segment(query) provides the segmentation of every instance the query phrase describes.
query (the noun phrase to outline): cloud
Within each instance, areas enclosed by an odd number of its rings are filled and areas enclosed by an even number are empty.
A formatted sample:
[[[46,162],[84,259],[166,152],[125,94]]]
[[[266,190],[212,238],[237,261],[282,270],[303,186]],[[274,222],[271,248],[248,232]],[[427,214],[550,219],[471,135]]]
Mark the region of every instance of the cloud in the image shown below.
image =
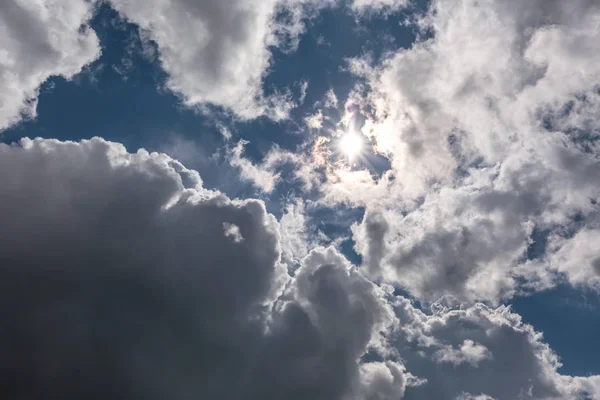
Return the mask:
[[[372,276],[377,276],[381,267],[382,260],[387,252],[385,237],[389,230],[389,226],[383,214],[375,213],[366,213],[362,224],[353,226],[355,241],[359,247],[356,251],[363,256],[363,265],[366,269],[367,273]]]
[[[284,180],[289,181],[296,181],[300,182],[305,190],[311,190],[314,184],[319,181],[320,175],[317,170],[318,166],[311,164],[306,154],[287,151],[282,149],[275,145],[264,156],[261,162],[255,162],[243,157],[244,147],[249,143],[241,139],[228,153],[229,163],[240,170],[242,179],[249,182],[255,187],[266,193],[272,193],[278,184]],[[294,170],[283,175],[281,168],[286,165],[290,165],[294,166]]]
[[[315,247],[315,241],[309,234],[307,225],[306,204],[300,199],[293,199],[286,204],[283,214],[279,222],[280,226],[282,254],[282,259],[288,266],[293,267],[297,265],[303,259],[307,256],[310,250]]]
[[[571,2],[567,5],[556,1],[528,3],[523,9],[506,0],[490,0],[480,3],[469,0],[434,1],[428,27],[433,31],[433,38],[417,42],[409,49],[399,51],[371,74],[371,99],[381,120],[382,140],[387,139],[380,150],[390,155],[395,171],[402,178],[417,174],[418,180],[411,178],[410,182],[425,190],[430,180],[449,182],[455,169],[483,157],[485,162],[494,163],[539,139],[539,128],[536,113],[541,108],[554,107],[572,99],[573,95],[593,89],[598,71],[595,63],[597,38],[594,19],[600,11],[594,3],[587,0]],[[579,40],[580,46],[569,46],[568,40]]]
[[[382,11],[387,11],[399,9],[408,5],[410,1],[406,0],[353,0],[351,3],[351,7],[357,11],[364,13]]]
[[[254,0],[212,0],[206,1],[178,0],[174,1],[154,0],[150,2],[139,0],[110,0],[113,5],[124,17],[139,25],[144,35],[156,42],[159,52],[159,58],[168,76],[167,86],[180,95],[188,106],[200,106],[210,103],[230,110],[243,119],[254,118],[265,114],[275,119],[285,118],[295,103],[286,91],[265,96],[262,85],[271,63],[270,47],[295,48],[299,36],[304,30],[303,20],[311,15],[312,10],[328,5],[304,1]]]
[[[471,394],[465,393],[464,393],[455,399],[460,400],[494,400],[493,398],[484,394],[481,394],[476,396]]]
[[[444,188],[430,195],[415,209],[369,211],[361,225],[353,229],[358,251],[363,255],[371,273],[397,283],[421,299],[435,302],[440,296],[451,295],[461,301],[471,302],[479,300],[497,303],[519,292],[519,279],[530,288],[543,289],[553,285],[558,278],[555,272],[562,272],[567,268],[581,271],[585,264],[568,261],[563,250],[561,262],[552,262],[544,253],[549,247],[541,247],[542,254],[528,253],[536,232],[555,232],[552,237],[556,237],[555,248],[562,247],[568,242],[577,238],[566,237],[561,232],[578,215],[588,215],[586,222],[590,225],[597,206],[589,200],[598,197],[598,190],[593,183],[593,174],[579,168],[573,171],[567,168],[552,170],[541,161],[516,159],[511,157],[500,166],[473,171],[474,176],[457,188]],[[578,252],[589,263],[593,262],[594,251]],[[590,165],[594,170],[599,164],[590,160]],[[577,159],[577,163],[585,165],[585,159]],[[551,161],[560,157],[550,156]]]
[[[408,372],[426,381],[420,385],[407,387],[405,399],[429,399],[433,398],[448,399],[576,399],[583,398],[584,391],[590,394],[597,377],[577,378],[562,375],[557,371],[561,364],[555,353],[542,341],[543,337],[530,326],[522,323],[521,318],[506,307],[494,308],[478,305],[461,310],[453,310],[442,307],[433,314],[427,315],[418,310],[406,299],[397,297],[394,306],[399,322],[399,329],[389,337]]]
[[[585,286],[597,289],[600,288],[600,251],[596,244],[600,238],[600,230],[597,222],[577,232],[572,238],[558,235],[551,237],[549,243],[550,251],[548,263],[557,271],[565,274],[569,282],[576,286]]]
[[[594,399],[600,397],[600,376],[592,376],[585,378],[575,378],[575,382],[581,389],[583,391],[588,394],[590,398]]]
[[[5,129],[25,118],[35,117],[39,87],[51,76],[61,76],[68,80],[81,71],[82,67],[94,61],[100,54],[98,39],[88,24],[93,12],[93,1],[75,0],[63,3],[52,0],[42,0],[34,2],[6,0],[0,6],[0,131]]]
[[[4,393],[27,398],[99,398],[141,395],[151,398],[225,397],[247,399],[279,398],[352,399],[363,400],[453,398],[479,392],[495,398],[572,399],[597,390],[597,377],[570,377],[559,374],[560,361],[537,332],[504,306],[496,309],[479,304],[457,311],[435,303],[433,314],[424,314],[405,298],[391,296],[392,291],[375,285],[333,248],[312,248],[291,276],[281,262],[283,243],[278,223],[259,200],[230,200],[221,193],[204,189],[199,175],[164,154],[146,152],[128,153],[123,146],[97,139],[76,142],[24,138],[20,144],[0,145],[1,252],[2,256],[0,303],[8,326],[0,335],[1,369],[8,371]]]
[[[6,326],[0,333],[2,391],[10,398],[172,398],[375,400],[581,399],[600,396],[600,376],[563,376],[560,359],[537,332],[508,307],[497,305],[525,290],[543,290],[564,279],[576,286],[600,287],[600,266],[598,213],[600,164],[597,18],[600,8],[594,0],[519,2],[515,0],[435,0],[430,13],[418,22],[424,30],[416,43],[375,65],[367,58],[351,60],[351,70],[365,80],[350,95],[342,123],[368,118],[362,132],[374,145],[372,151],[389,158],[390,170],[377,172],[330,160],[329,138],[312,136],[293,153],[275,146],[257,163],[245,158],[243,139],[226,152],[227,161],[264,194],[274,193],[279,183],[302,183],[305,197],[291,199],[278,222],[257,199],[235,200],[205,187],[199,174],[163,153],[128,153],[122,145],[97,138],[76,142],[38,139],[0,146],[0,310]],[[209,103],[226,107],[245,119],[264,114],[280,118],[294,102],[286,95],[264,96],[262,84],[270,65],[270,45],[293,52],[312,2],[154,0],[150,5],[133,0],[111,0],[120,13],[141,26],[144,40],[155,40],[171,87],[191,106]],[[43,2],[0,6],[1,16],[17,11],[45,24],[17,44],[17,29],[5,18],[10,54],[25,54],[19,62],[2,67],[2,80],[19,72],[30,85],[6,96],[17,105],[7,112],[6,124],[14,123],[26,102],[25,114],[33,114],[37,86],[51,74],[72,75],[98,54],[96,37],[78,25],[88,23],[91,4]],[[361,266],[353,266],[335,247],[323,248],[310,213],[341,204],[365,208],[364,218],[351,228]],[[339,106],[335,93],[329,89],[317,113],[303,121],[317,130],[323,127],[323,110]],[[405,3],[391,0],[357,0],[351,5],[362,11],[390,10]],[[184,139],[160,147],[179,158],[196,158]],[[24,51],[39,45],[44,47],[56,39],[67,44],[48,53]],[[218,126],[227,141],[232,137],[226,126]],[[406,290],[417,302],[395,295]],[[353,223],[341,212],[344,228]],[[281,18],[281,7],[291,7]]]
[[[388,390],[390,385],[401,385],[400,370],[393,370],[396,378],[384,379],[393,383],[377,385],[368,383],[368,378],[380,373],[376,371],[370,374],[364,372],[372,367],[368,364],[359,370],[355,360],[363,355],[367,346],[379,347],[383,337],[378,333],[388,329],[394,320],[392,310],[382,299],[382,292],[374,285],[365,279],[340,255],[333,248],[325,249],[316,249],[303,261],[303,265],[296,273],[295,280],[288,294],[295,299],[295,303],[285,303],[281,316],[289,321],[272,351],[266,351],[266,361],[281,365],[280,360],[298,354],[297,361],[287,369],[278,371],[288,381],[297,383],[308,382],[304,390],[295,392],[295,398],[343,398],[352,392],[361,394],[349,398],[369,399],[378,397],[380,390]],[[304,325],[291,324],[290,318],[309,318],[313,326],[307,331]],[[271,383],[271,398],[281,398],[285,392]],[[304,311],[298,315],[298,305],[302,305]],[[311,344],[314,337],[321,338]],[[341,390],[346,384],[345,393]],[[320,392],[314,388],[322,388]]]
[[[239,228],[237,225],[225,222],[224,221],[223,225],[225,236],[226,236],[232,240],[237,243],[243,242],[244,238],[241,233]]]
[[[368,348],[383,348],[384,336],[396,319],[381,290],[361,275],[334,248],[311,250],[292,278],[280,262],[281,248],[277,221],[265,211],[264,204],[258,200],[233,201],[219,193],[202,188],[200,176],[166,155],[141,150],[131,155],[121,145],[96,139],[78,142],[23,139],[20,144],[0,145],[1,226],[0,304],[7,328],[0,333],[1,369],[5,371],[3,392],[10,397],[33,399],[55,397],[68,399],[83,398],[132,397],[186,399],[191,397],[323,399],[378,399],[400,395],[405,383],[401,364],[359,362]]]
[[[361,111],[369,120],[362,131],[376,142],[374,149],[389,158],[392,168],[376,180],[366,171],[353,171],[344,175],[366,177],[359,181],[346,179],[341,191],[337,173],[323,185],[327,200],[367,207],[367,216],[354,231],[356,245],[371,272],[403,288],[420,299],[432,302],[445,295],[470,304],[479,300],[497,304],[526,288],[540,290],[553,285],[561,269],[550,263],[550,254],[528,254],[535,232],[549,232],[557,235],[578,218],[588,223],[598,209],[599,189],[595,182],[600,170],[596,114],[598,110],[598,41],[597,19],[600,13],[598,2],[583,0],[566,3],[557,1],[531,2],[524,6],[508,0],[452,0],[432,2],[430,13],[419,22],[431,33],[423,36],[408,49],[402,49],[376,66],[367,59],[354,59],[355,72],[368,82]],[[595,254],[588,251],[583,263],[568,263],[573,283],[590,273]]]
[[[311,115],[307,116],[304,120],[308,128],[315,130],[322,129],[323,125],[324,118],[322,110],[319,109],[316,113]]]
[[[337,108],[338,106],[338,99],[333,89],[331,88],[326,92],[325,96],[324,107],[329,108]]]
[[[142,151],[129,155],[122,146],[97,139],[75,143],[36,139],[22,141],[21,145],[1,145],[2,219],[2,306],[11,311],[10,330],[2,333],[3,369],[11,371],[9,391],[18,397],[100,398],[132,395],[136,392],[145,396],[185,398],[189,392],[228,390],[219,379],[219,366],[242,355],[245,350],[239,346],[254,335],[249,324],[235,322],[237,316],[248,316],[275,298],[287,276],[279,261],[279,243],[276,222],[258,201],[233,202],[222,195],[201,189],[199,176],[166,156]],[[245,241],[235,242],[225,236],[224,223],[235,224]],[[231,375],[241,374],[243,367],[231,365]],[[238,337],[227,336],[232,329],[241,331]]]
[[[402,365],[389,361],[387,362],[377,362],[365,364],[361,366],[360,375],[361,389],[359,398],[366,400],[373,400],[402,399],[404,396],[407,380],[407,375]]]
[[[446,346],[437,351],[434,355],[435,360],[440,363],[450,363],[457,366],[467,362],[476,368],[481,361],[492,358],[492,355],[486,347],[467,339],[456,349],[449,346]]]
[[[257,188],[266,193],[271,193],[275,187],[280,178],[280,174],[274,171],[276,166],[268,162],[262,164],[256,164],[245,158],[242,155],[244,148],[244,146],[248,143],[244,141],[240,141],[231,151],[230,160],[230,164],[240,170],[242,179],[250,182]]]

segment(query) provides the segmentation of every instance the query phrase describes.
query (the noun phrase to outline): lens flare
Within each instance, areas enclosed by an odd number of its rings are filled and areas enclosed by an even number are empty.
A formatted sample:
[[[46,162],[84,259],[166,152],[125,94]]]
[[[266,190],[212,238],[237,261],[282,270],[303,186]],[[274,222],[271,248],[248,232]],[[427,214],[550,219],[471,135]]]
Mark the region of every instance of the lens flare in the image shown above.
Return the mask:
[[[361,151],[363,146],[363,141],[361,137],[357,134],[353,133],[348,133],[341,137],[339,144],[340,149],[347,157],[351,159],[358,155]]]

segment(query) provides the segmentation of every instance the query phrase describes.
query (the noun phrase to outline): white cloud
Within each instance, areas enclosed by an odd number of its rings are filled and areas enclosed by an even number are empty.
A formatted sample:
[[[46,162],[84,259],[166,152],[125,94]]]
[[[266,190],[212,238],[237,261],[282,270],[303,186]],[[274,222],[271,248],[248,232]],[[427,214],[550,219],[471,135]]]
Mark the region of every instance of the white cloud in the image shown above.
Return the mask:
[[[422,385],[406,388],[406,399],[519,399],[582,399],[584,393],[591,394],[597,377],[573,377],[562,375],[557,371],[561,365],[557,355],[542,341],[543,337],[530,326],[522,323],[520,317],[504,306],[495,310],[479,304],[462,310],[453,310],[442,307],[435,314],[427,315],[418,310],[405,298],[396,298],[395,308],[399,323],[396,333],[391,335],[391,340],[407,371],[418,377],[427,380]]]
[[[459,189],[445,189],[405,216],[397,215],[397,211],[368,212],[361,225],[353,229],[358,251],[364,256],[370,273],[399,284],[421,299],[432,302],[445,295],[450,295],[462,302],[481,300],[495,302],[512,295],[515,287],[514,277],[519,275],[518,268],[527,247],[533,224],[520,218],[522,204],[508,193],[472,186]],[[497,197],[502,200],[498,204],[491,201]]]
[[[404,7],[409,4],[409,0],[352,0],[351,5],[354,9],[360,12],[369,12],[387,10],[395,10]]]
[[[240,243],[244,241],[244,237],[243,237],[239,228],[237,225],[226,222],[224,222],[223,225],[224,233],[225,235],[236,243]]]
[[[277,146],[273,146],[267,153],[259,163],[255,163],[243,157],[244,146],[249,143],[242,139],[228,154],[230,164],[240,170],[242,179],[252,183],[252,185],[265,193],[271,193],[282,179],[280,168],[285,165],[293,165],[294,169],[290,176],[284,176],[288,180],[301,182],[306,190],[310,190],[317,180],[318,182],[319,176],[315,169],[315,166],[310,164],[306,156],[301,153],[294,153],[281,149]]]
[[[469,393],[464,393],[455,399],[458,400],[495,400],[495,399],[491,397],[484,394],[477,395],[467,394]]]
[[[324,204],[333,206],[339,203],[360,206],[372,205],[387,201],[388,191],[388,183],[387,179],[388,175],[385,175],[378,181],[369,170],[353,170],[344,165],[338,168],[328,168],[326,175],[326,183],[320,187],[322,194],[320,201]]]
[[[396,282],[421,299],[435,302],[440,296],[451,295],[462,301],[482,300],[497,303],[519,291],[517,280],[523,278],[528,286],[541,289],[551,286],[555,278],[554,272],[569,268],[585,270],[584,263],[568,263],[564,256],[560,263],[565,267],[555,267],[540,254],[533,256],[546,261],[534,263],[527,259],[527,252],[534,230],[563,231],[562,227],[578,214],[588,215],[590,221],[596,207],[590,200],[598,197],[599,191],[594,183],[592,171],[598,168],[598,163],[581,158],[573,159],[572,150],[561,151],[558,155],[547,157],[553,162],[564,157],[566,163],[576,160],[580,165],[577,169],[550,167],[540,160],[523,160],[520,156],[510,157],[499,167],[480,169],[456,188],[443,188],[431,194],[415,208],[391,209],[368,212],[362,224],[353,229],[358,251],[364,256],[370,272]],[[580,256],[592,257],[594,251],[589,251]],[[572,239],[562,237],[561,243]],[[376,210],[376,204],[370,207]]]
[[[600,397],[600,376],[592,376],[584,378],[574,378],[575,385],[579,387],[581,391],[587,393],[591,399],[595,399]]]
[[[187,138],[179,134],[172,133],[163,137],[158,147],[160,151],[167,154],[173,158],[187,165],[205,165],[211,162],[215,156],[211,154],[196,141]]]
[[[457,349],[450,346],[445,346],[434,353],[434,360],[441,363],[450,363],[457,366],[467,362],[476,368],[481,361],[492,358],[492,355],[486,347],[472,341],[473,340],[466,339]]]
[[[367,217],[354,231],[356,244],[371,272],[380,275],[427,302],[448,295],[468,304],[481,299],[496,304],[520,291],[518,281],[532,288],[542,289],[552,285],[560,268],[553,266],[540,254],[536,263],[526,259],[534,230],[558,231],[576,217],[589,221],[589,216],[597,212],[600,193],[595,177],[600,176],[598,126],[594,117],[599,109],[596,87],[600,80],[598,56],[600,4],[585,0],[571,2],[537,1],[524,4],[509,0],[452,0],[432,2],[432,13],[421,22],[434,33],[373,67],[368,59],[354,60],[354,72],[366,78],[369,87],[366,99],[373,112],[363,111],[370,120],[362,131],[376,141],[376,149],[389,158],[392,168],[377,180],[366,171],[342,172],[346,176],[361,177],[360,184],[354,179],[339,180],[340,173],[330,175],[322,188],[328,202],[348,202],[367,207]],[[587,252],[587,263],[568,263],[572,282],[591,276],[592,253]]]
[[[305,122],[308,127],[315,130],[320,129],[323,127],[323,122],[324,118],[322,110],[319,109],[315,114],[307,116],[305,119]]]
[[[362,400],[374,400],[403,399],[405,390],[407,382],[407,375],[402,365],[389,361],[387,362],[376,362],[361,365],[360,372],[360,393],[358,398]]]
[[[381,151],[389,152],[395,171],[401,179],[407,178],[426,189],[428,181],[434,179],[449,182],[456,167],[466,164],[481,156],[488,164],[501,161],[514,151],[521,151],[540,139],[535,112],[541,107],[558,105],[571,99],[571,95],[590,90],[596,83],[600,72],[595,61],[598,53],[594,48],[598,34],[594,22],[600,10],[587,0],[571,2],[567,5],[555,1],[518,8],[511,1],[487,0],[482,3],[469,0],[434,1],[435,16],[431,17],[432,39],[417,43],[407,50],[402,50],[384,63],[380,71],[373,72],[371,99],[381,118],[383,139],[387,140]],[[579,46],[570,46],[568,40],[578,40]],[[417,172],[419,181],[409,177]],[[453,143],[448,142],[451,134]],[[571,17],[581,15],[580,19]]]
[[[277,160],[269,159],[262,164],[253,163],[242,156],[246,142],[241,140],[232,150],[230,156],[230,164],[240,170],[242,179],[251,182],[255,187],[260,189],[266,193],[271,193],[275,187],[280,178],[280,174],[274,171],[277,165]]]
[[[39,86],[50,77],[59,75],[68,80],[81,71],[83,67],[96,59],[100,53],[98,40],[94,32],[89,28],[88,23],[93,11],[93,2],[78,0],[65,2],[54,0],[25,1],[21,0],[4,0],[0,5],[0,131],[18,122],[23,117],[35,117],[36,113]]]
[[[326,92],[325,96],[324,107],[329,108],[337,108],[338,106],[338,99],[333,89],[331,88]]]
[[[285,206],[284,212],[279,222],[281,235],[282,259],[288,266],[295,267],[303,259],[307,256],[310,250],[316,246],[309,234],[307,227],[307,217],[305,213],[305,203],[300,199],[294,199]]]
[[[588,286],[596,289],[600,289],[600,249],[598,245],[600,242],[600,230],[597,223],[593,226],[587,227],[578,232],[571,238],[562,237],[557,235],[551,238],[549,243],[550,253],[548,262],[552,268],[559,272],[566,274],[567,279],[574,285],[579,286]]]
[[[168,74],[167,87],[181,95],[186,105],[195,106],[211,103],[229,109],[242,118],[253,118],[265,114],[275,119],[284,119],[295,104],[287,91],[266,96],[263,91],[262,84],[271,62],[270,46],[275,46],[295,48],[299,36],[304,30],[303,19],[310,16],[311,10],[328,5],[302,1],[266,0],[208,0],[204,1],[184,0],[169,1],[165,0],[109,0],[122,15],[140,26],[144,34],[157,43],[162,66]],[[289,18],[276,21],[276,13],[284,9]]]

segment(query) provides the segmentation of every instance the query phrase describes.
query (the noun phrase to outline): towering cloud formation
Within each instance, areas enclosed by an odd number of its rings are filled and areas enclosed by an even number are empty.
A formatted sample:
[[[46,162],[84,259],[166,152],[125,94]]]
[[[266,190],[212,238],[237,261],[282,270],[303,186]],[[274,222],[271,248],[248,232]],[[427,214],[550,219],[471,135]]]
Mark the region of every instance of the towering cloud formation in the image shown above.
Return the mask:
[[[220,194],[203,189],[198,175],[166,156],[142,151],[129,155],[122,146],[96,139],[75,144],[41,139],[0,147],[0,199],[2,203],[0,305],[4,317],[1,341],[2,394],[11,398],[83,398],[130,397],[186,399],[196,397],[334,399],[361,392],[368,398],[379,390],[404,389],[402,367],[394,363],[359,366],[358,361],[369,345],[382,346],[379,333],[388,330],[395,317],[376,286],[362,277],[334,249],[313,250],[292,279],[281,264],[278,224],[258,200],[233,201]]]
[[[182,399],[205,397],[252,399],[401,399],[440,398],[485,394],[500,399],[516,398],[521,393],[531,393],[530,398],[575,398],[584,391],[593,392],[595,378],[571,378],[558,374],[558,359],[535,331],[504,307],[496,310],[480,305],[456,312],[442,308],[428,316],[401,297],[394,297],[367,280],[334,249],[314,248],[291,277],[281,263],[279,225],[258,200],[236,201],[202,188],[199,175],[167,156],[142,150],[131,155],[120,145],[97,139],[77,143],[37,139],[0,147],[1,220],[0,239],[0,309],[4,317],[0,340],[3,395],[11,399],[136,397]]]

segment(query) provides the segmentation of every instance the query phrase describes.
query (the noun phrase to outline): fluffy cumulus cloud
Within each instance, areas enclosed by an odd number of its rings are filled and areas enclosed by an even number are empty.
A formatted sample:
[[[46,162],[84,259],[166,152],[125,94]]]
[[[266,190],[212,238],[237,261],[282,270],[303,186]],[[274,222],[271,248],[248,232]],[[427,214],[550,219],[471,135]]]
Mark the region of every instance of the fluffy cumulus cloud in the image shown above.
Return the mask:
[[[304,15],[302,4],[306,3],[308,8],[321,7],[308,1],[258,0],[208,0],[204,1],[186,0],[167,1],[163,0],[110,0],[111,4],[123,15],[142,29],[142,33],[157,44],[162,65],[168,75],[168,88],[181,95],[186,104],[192,106],[212,104],[227,108],[243,118],[251,118],[266,114],[275,119],[284,118],[294,103],[286,91],[267,96],[263,92],[262,81],[270,65],[270,46],[293,46],[303,29],[302,19]],[[287,17],[277,18],[279,10]]]
[[[0,131],[7,128],[25,117],[34,117],[36,113],[38,91],[41,84],[52,76],[59,75],[69,79],[79,72],[84,66],[97,58],[100,51],[97,36],[87,25],[92,13],[93,2],[82,0],[64,1],[50,0],[29,1],[23,0],[5,0],[0,5]]]
[[[432,6],[434,12],[422,22],[433,31],[433,38],[416,43],[409,49],[401,51],[385,62],[381,69],[373,72],[373,89],[372,100],[382,121],[381,133],[377,139],[380,150],[393,155],[395,168],[401,176],[417,173],[418,190],[431,180],[449,180],[456,167],[467,165],[482,157],[489,163],[503,160],[517,147],[523,147],[537,139],[535,113],[542,107],[555,107],[570,100],[572,95],[591,90],[596,83],[598,72],[594,62],[597,31],[595,22],[598,11],[597,5],[591,1],[529,3],[523,6],[507,0],[472,1],[468,0],[435,1]],[[581,43],[577,49],[568,44],[569,39]],[[565,66],[565,59],[573,60]]]
[[[600,288],[600,251],[595,243],[599,243],[600,237],[600,230],[597,222],[590,223],[571,238],[566,238],[562,235],[557,234],[552,236],[549,241],[550,251],[546,261],[557,271],[565,274],[567,278],[573,285],[580,286],[590,286],[596,289]]]
[[[423,300],[434,301],[445,294],[470,303],[479,299],[496,303],[521,291],[519,282],[536,289],[548,288],[565,271],[573,282],[582,283],[594,274],[595,250],[582,248],[594,234],[595,228],[585,228],[598,212],[600,166],[597,117],[600,76],[598,56],[600,5],[595,1],[537,1],[524,3],[506,0],[433,0],[430,10],[418,23],[425,33],[420,40],[373,66],[364,60],[353,60],[351,68],[369,83],[363,102],[370,107],[362,132],[373,141],[375,149],[389,158],[392,168],[381,178],[363,183],[381,196],[362,197],[357,185],[347,184],[342,194],[333,180],[324,187],[330,199],[367,206],[367,217],[354,230],[357,248],[366,260],[369,271],[393,281]],[[577,235],[565,228],[576,221],[583,221],[582,231]],[[577,262],[554,261],[578,250]],[[545,242],[550,235],[549,246],[531,246],[536,242]]]
[[[530,326],[522,323],[521,318],[506,307],[494,309],[479,305],[460,310],[453,310],[440,306],[434,314],[426,315],[414,307],[406,298],[396,298],[393,303],[401,328],[390,336],[398,355],[412,375],[413,384],[406,387],[406,399],[474,399],[478,400],[497,399],[579,399],[594,393],[594,383],[598,378],[575,378],[559,374],[557,370],[561,365],[557,355],[542,341],[543,337]]]
[[[98,139],[76,143],[37,139],[0,147],[2,219],[0,252],[2,256],[0,305],[6,324],[1,334],[3,393],[10,398],[82,398],[131,397],[184,399],[202,397],[258,399],[269,398],[327,399],[358,398],[383,398],[377,393],[401,393],[405,384],[400,363],[358,363],[367,348],[382,348],[381,336],[396,320],[380,289],[363,277],[334,249],[315,249],[303,260],[294,277],[290,277],[280,261],[281,250],[278,223],[257,200],[233,201],[221,194],[203,189],[199,175],[164,155],[142,151],[129,155],[123,146]]]
[[[139,26],[144,40],[153,40],[157,45],[159,58],[168,76],[167,87],[181,96],[187,106],[217,105],[232,111],[241,118],[253,118],[264,114],[275,119],[283,119],[296,104],[287,88],[265,96],[262,83],[271,63],[271,47],[279,47],[285,50],[297,46],[299,36],[304,30],[304,19],[314,14],[314,10],[334,4],[334,1],[317,2],[310,0],[220,1],[164,1],[110,0],[110,4],[129,20]],[[7,0],[0,7],[0,83],[2,90],[0,105],[0,129],[5,129],[24,117],[35,117],[39,86],[50,77],[60,75],[69,79],[100,55],[100,48],[95,32],[87,25],[99,0],[77,0],[65,2],[54,0],[33,1],[21,0]]]
[[[305,399],[376,400],[445,398],[508,399],[576,399],[597,389],[597,377],[566,377],[557,372],[561,362],[536,332],[506,307],[494,309],[479,305],[456,311],[436,302],[431,313],[420,311],[406,298],[393,296],[391,287],[375,285],[333,247],[296,252],[303,257],[291,276],[285,267],[279,224],[259,200],[231,200],[222,194],[203,188],[200,176],[166,155],[141,150],[131,155],[121,145],[97,139],[79,142],[24,139],[18,144],[0,146],[0,198],[2,202],[0,305],[6,324],[1,334],[3,393],[10,398],[83,398],[130,397],[187,399],[201,397],[253,399]]]

